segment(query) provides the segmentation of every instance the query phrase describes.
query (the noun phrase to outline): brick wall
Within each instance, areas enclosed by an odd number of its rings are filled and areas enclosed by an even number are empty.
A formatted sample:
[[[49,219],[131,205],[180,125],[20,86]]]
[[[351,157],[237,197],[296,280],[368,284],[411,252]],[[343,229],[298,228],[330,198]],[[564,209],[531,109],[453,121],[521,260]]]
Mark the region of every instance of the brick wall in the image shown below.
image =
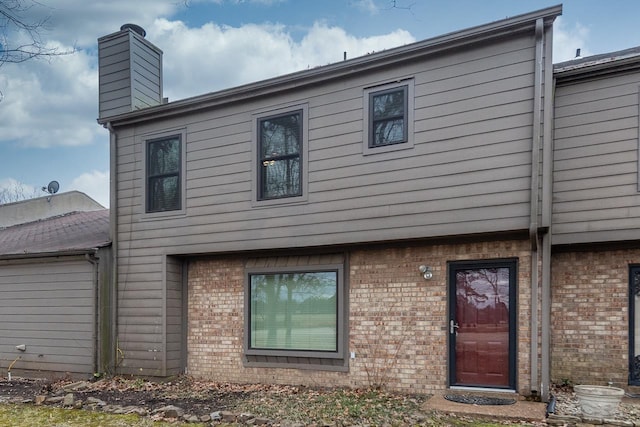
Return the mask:
[[[567,380],[577,384],[595,384],[604,385],[611,381],[617,386],[626,386],[628,382],[628,324],[629,264],[640,263],[640,249],[581,252],[555,253],[552,260],[552,292],[551,373],[552,381],[559,382]]]
[[[244,259],[212,257],[192,260],[189,265],[188,316],[188,373],[221,381],[364,387],[379,384],[394,390],[420,393],[445,389],[447,382],[447,344],[448,334],[447,311],[447,261],[518,257],[518,390],[526,393],[530,388],[530,255],[527,241],[498,241],[462,244],[410,246],[399,248],[376,248],[352,251],[348,254],[349,320],[349,351],[355,353],[355,359],[350,359],[348,372],[246,367],[242,364],[243,320]],[[423,279],[417,269],[423,263],[433,268],[434,278],[428,281]]]

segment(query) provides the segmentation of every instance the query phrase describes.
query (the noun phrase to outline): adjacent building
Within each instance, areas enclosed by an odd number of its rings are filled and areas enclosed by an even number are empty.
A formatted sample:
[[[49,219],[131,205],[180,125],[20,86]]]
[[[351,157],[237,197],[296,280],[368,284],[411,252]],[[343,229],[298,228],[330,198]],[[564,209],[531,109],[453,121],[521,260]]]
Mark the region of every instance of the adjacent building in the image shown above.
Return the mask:
[[[62,374],[85,377],[98,373],[113,372],[113,365],[115,297],[111,280],[111,253],[109,233],[109,211],[83,193],[69,192],[4,205],[0,205],[0,222],[12,224],[0,229],[0,366],[3,371],[21,375],[46,376]]]

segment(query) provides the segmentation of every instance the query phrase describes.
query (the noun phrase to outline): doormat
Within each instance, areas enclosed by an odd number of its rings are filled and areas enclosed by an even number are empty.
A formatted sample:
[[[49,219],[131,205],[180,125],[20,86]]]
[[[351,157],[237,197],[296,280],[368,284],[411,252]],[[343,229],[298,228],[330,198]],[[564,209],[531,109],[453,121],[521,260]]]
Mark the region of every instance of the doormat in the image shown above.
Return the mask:
[[[455,394],[451,395],[444,395],[444,398],[450,401],[467,404],[484,405],[510,405],[516,403],[515,399],[496,398],[494,397],[478,396]]]

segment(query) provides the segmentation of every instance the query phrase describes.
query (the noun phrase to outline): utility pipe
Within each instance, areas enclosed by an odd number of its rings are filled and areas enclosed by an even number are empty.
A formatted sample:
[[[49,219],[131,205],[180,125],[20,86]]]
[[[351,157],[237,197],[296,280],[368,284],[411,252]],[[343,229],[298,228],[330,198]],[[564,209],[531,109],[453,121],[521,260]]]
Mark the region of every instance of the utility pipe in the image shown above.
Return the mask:
[[[100,341],[99,337],[100,329],[100,315],[99,282],[98,258],[96,255],[98,249],[94,249],[94,253],[90,254],[85,254],[85,259],[92,265],[93,281],[94,288],[93,297],[93,304],[95,316],[93,324],[94,329],[92,338],[93,344],[93,373],[99,373],[99,360],[98,362],[99,355]]]
[[[544,49],[544,20],[540,18],[536,20],[535,31],[536,44],[535,48],[534,83],[534,95],[533,118],[531,164],[530,217],[529,234],[531,250],[531,296],[530,315],[531,319],[530,338],[530,383],[532,391],[538,386],[538,347],[539,343],[538,336],[538,295],[539,291],[538,280],[538,263],[539,259],[538,244],[538,212],[540,147],[542,120],[542,92]]]
[[[111,258],[111,272],[110,283],[113,288],[111,295],[112,305],[111,318],[112,326],[112,337],[111,342],[114,346],[112,354],[113,366],[114,372],[118,364],[118,331],[118,281],[118,218],[117,213],[118,209],[117,186],[118,163],[117,134],[110,121],[103,125],[109,130],[110,136],[110,222]]]
[[[7,373],[8,381],[11,381],[12,379],[11,369],[18,360],[21,359],[21,355],[19,355],[12,361],[8,368]]]
[[[543,230],[542,247],[543,255],[542,259],[541,334],[541,397],[544,402],[549,401],[550,371],[550,339],[551,317],[551,263],[552,229],[553,165],[554,160],[553,133],[554,84],[552,55],[553,37],[552,25],[545,30],[545,92],[544,105],[543,156],[542,193],[542,232]]]

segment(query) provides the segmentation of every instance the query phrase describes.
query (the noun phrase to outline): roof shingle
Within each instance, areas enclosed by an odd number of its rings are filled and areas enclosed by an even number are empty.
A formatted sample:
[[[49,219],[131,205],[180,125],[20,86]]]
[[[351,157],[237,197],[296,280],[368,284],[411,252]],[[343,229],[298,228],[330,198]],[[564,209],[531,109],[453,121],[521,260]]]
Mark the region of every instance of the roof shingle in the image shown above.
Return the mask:
[[[0,230],[0,256],[7,255],[30,254],[74,251],[85,250],[107,246],[110,244],[109,233],[109,209],[95,211],[83,212],[75,212],[42,220],[16,225]]]

